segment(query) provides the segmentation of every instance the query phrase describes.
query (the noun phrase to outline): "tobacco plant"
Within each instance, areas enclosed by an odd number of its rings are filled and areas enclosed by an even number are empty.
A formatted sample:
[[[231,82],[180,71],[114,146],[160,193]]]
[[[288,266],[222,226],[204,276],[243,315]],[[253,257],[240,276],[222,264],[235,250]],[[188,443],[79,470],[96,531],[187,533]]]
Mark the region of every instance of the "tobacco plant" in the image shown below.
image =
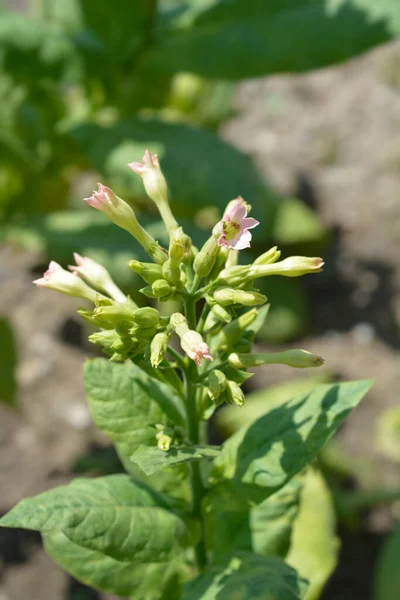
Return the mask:
[[[296,368],[319,367],[323,358],[299,348],[275,353],[252,352],[253,339],[269,313],[267,299],[257,288],[257,281],[270,276],[297,277],[322,271],[323,259],[295,256],[282,259],[276,246],[268,250],[249,264],[244,263],[254,228],[260,225],[241,196],[229,202],[204,245],[198,250],[173,215],[168,200],[168,188],[157,157],[146,151],[142,161],[128,165],[142,180],[148,196],[157,206],[170,239],[166,249],[139,223],[131,206],[102,183],[85,202],[104,213],[118,226],[128,231],[149,256],[149,262],[129,261],[129,267],[144,280],[140,292],[154,305],[141,307],[119,289],[103,266],[77,253],[69,272],[53,261],[42,278],[34,284],[83,299],[90,304],[78,310],[81,317],[99,329],[88,338],[103,349],[108,358],[96,358],[85,362],[84,377],[89,406],[95,425],[113,441],[127,474],[81,479],[22,501],[0,521],[1,526],[40,530],[48,554],[77,579],[97,589],[138,600],[225,600],[266,599],[291,600],[318,597],[323,581],[308,583],[309,570],[302,568],[302,545],[314,526],[319,527],[320,505],[313,514],[309,530],[294,549],[295,528],[301,494],[307,489],[312,498],[317,495],[320,484],[310,464],[324,444],[371,386],[369,381],[323,385],[284,404],[265,408],[265,414],[242,428],[220,446],[209,445],[207,422],[218,406],[226,403],[240,411],[246,401],[242,386],[254,374],[248,368],[278,364]]]

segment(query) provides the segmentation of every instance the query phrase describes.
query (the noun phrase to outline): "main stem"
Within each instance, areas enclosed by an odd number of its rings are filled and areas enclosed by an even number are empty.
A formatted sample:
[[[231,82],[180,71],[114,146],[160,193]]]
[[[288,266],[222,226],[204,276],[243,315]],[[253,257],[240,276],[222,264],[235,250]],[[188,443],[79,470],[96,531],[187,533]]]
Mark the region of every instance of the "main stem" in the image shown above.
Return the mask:
[[[204,522],[202,516],[202,500],[205,492],[201,475],[199,462],[193,461],[189,466],[192,501],[192,513],[193,517],[199,520],[201,525],[201,539],[195,547],[195,556],[197,565],[199,572],[203,571],[207,564],[207,556],[205,544],[205,539]],[[195,382],[197,378],[197,367],[192,360],[185,374],[185,384],[186,410],[189,440],[193,445],[198,444],[200,440],[199,421],[197,411],[197,390]],[[185,313],[190,328],[196,330],[196,304],[194,298],[188,296],[185,301]]]

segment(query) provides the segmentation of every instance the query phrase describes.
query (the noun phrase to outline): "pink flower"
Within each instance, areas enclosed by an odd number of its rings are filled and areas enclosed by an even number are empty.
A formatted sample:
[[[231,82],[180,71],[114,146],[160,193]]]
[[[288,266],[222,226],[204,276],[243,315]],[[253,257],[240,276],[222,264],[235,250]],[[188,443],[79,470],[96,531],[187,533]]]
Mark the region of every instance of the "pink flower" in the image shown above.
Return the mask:
[[[142,159],[142,162],[132,162],[127,165],[136,173],[142,177],[148,169],[155,168],[160,169],[159,161],[157,154],[152,155],[147,148]]]
[[[252,236],[249,230],[257,226],[260,223],[255,219],[247,216],[247,210],[243,198],[239,197],[228,205],[228,209],[220,223],[220,228],[221,234],[218,240],[218,244],[236,250],[241,250],[250,247],[250,243]]]
[[[200,334],[193,330],[189,330],[181,337],[181,347],[190,358],[195,361],[198,366],[200,366],[203,358],[210,361],[214,360],[210,353],[208,345],[204,342]]]
[[[93,192],[92,196],[84,199],[84,201],[91,206],[103,212],[112,219],[112,212],[113,204],[117,205],[117,198],[113,191],[109,188],[105,186],[101,183],[98,183],[98,190]]]
[[[85,298],[94,302],[96,298],[96,292],[76,275],[65,270],[57,263],[55,261],[51,261],[47,270],[42,277],[32,282],[39,287],[52,289],[71,296]]]

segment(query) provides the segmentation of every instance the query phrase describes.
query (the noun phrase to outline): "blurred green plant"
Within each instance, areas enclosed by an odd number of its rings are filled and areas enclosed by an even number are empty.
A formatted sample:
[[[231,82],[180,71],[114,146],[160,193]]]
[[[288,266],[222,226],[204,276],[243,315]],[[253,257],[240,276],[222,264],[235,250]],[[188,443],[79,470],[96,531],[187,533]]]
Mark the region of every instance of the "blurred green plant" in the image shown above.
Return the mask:
[[[11,407],[15,407],[17,400],[17,383],[16,379],[17,351],[15,338],[11,323],[4,317],[0,317],[0,399],[0,403],[3,403]]]

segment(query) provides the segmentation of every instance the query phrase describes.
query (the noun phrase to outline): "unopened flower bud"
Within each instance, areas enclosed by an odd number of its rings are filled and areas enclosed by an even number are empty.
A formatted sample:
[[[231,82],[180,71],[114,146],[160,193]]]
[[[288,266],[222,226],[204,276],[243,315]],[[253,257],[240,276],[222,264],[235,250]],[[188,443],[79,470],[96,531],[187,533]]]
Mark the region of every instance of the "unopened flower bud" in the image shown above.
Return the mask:
[[[129,268],[138,274],[146,283],[151,284],[158,279],[162,278],[162,267],[158,264],[150,263],[146,263],[135,260],[130,260],[128,263]]]
[[[193,268],[196,274],[200,277],[207,277],[211,271],[214,265],[219,252],[218,240],[218,231],[216,232],[213,231],[212,235],[205,243],[194,259]]]
[[[267,297],[258,292],[252,291],[246,291],[234,288],[222,287],[215,290],[214,295],[215,300],[221,305],[226,306],[236,303],[246,306],[254,306],[263,304],[267,301]]]
[[[138,325],[134,325],[133,327],[129,329],[129,331],[130,335],[134,336],[139,341],[152,339],[155,335],[157,331],[157,327],[143,327]]]
[[[278,250],[277,246],[275,246],[269,250],[261,255],[254,261],[253,265],[263,265],[275,263],[280,258],[281,254],[282,253]]]
[[[243,392],[239,385],[235,381],[227,380],[227,390],[228,394],[227,403],[230,404],[234,404],[240,407],[244,405],[245,401],[245,397]]]
[[[106,349],[111,349],[114,343],[120,340],[118,333],[113,329],[111,330],[101,331],[93,333],[88,337],[89,341],[94,344],[99,345]]]
[[[163,451],[167,452],[170,448],[173,441],[172,437],[166,434],[163,433],[159,436],[155,436],[158,438],[157,443],[158,448]]]
[[[89,285],[101,290],[118,302],[125,302],[127,298],[114,282],[109,273],[104,267],[95,261],[87,257],[81,257],[78,253],[74,253],[74,258],[77,265],[71,265],[68,267],[71,272],[75,273],[85,280]]]
[[[213,402],[216,402],[221,393],[224,392],[227,386],[227,379],[225,374],[221,370],[216,369],[211,372],[208,378],[208,389],[207,391],[209,396]]]
[[[220,321],[221,321],[226,324],[231,322],[232,320],[232,316],[224,307],[217,303],[214,303],[211,308],[212,314]]]
[[[324,365],[324,360],[319,356],[307,351],[294,349],[282,352],[272,353],[242,354],[232,353],[229,357],[229,363],[234,367],[239,369],[263,365],[266,364],[284,364],[296,368],[303,368],[318,367]]]
[[[311,273],[316,273],[321,272],[324,265],[322,258],[312,257],[293,256],[281,261],[273,264],[253,265],[250,268],[247,277],[248,280],[270,275],[279,275],[289,277],[296,277]]]
[[[170,333],[163,331],[156,334],[153,339],[150,346],[150,358],[151,364],[153,368],[157,368],[164,358],[168,349],[169,342],[170,338]]]
[[[78,308],[77,312],[83,320],[92,325],[94,325],[103,329],[112,329],[115,327],[111,323],[94,314],[94,310],[87,310],[82,308]]]
[[[171,235],[169,251],[169,256],[171,263],[172,267],[179,267],[182,260],[187,260],[191,255],[191,249],[192,243],[191,239],[188,235],[184,233],[182,227],[180,227]]]
[[[251,325],[256,318],[258,313],[257,309],[254,308],[244,313],[230,323],[221,330],[216,341],[219,348],[224,349],[228,349],[235,345],[245,332],[247,328]]]
[[[163,265],[162,272],[163,276],[169,283],[173,285],[177,285],[180,281],[180,276],[181,272],[179,267],[173,267],[170,259],[168,259]]]
[[[156,298],[160,298],[160,299],[168,297],[172,292],[172,289],[169,283],[164,279],[159,279],[155,281],[154,281],[151,287],[153,293]]]
[[[130,303],[120,304],[121,303],[116,303],[110,306],[101,306],[97,307],[94,311],[95,316],[97,316],[111,323],[116,326],[120,325],[122,323],[131,323],[133,314],[135,309]]]
[[[161,170],[157,154],[151,155],[150,150],[146,150],[141,162],[134,162],[127,164],[131,169],[142,178],[146,192],[156,205],[167,228],[170,233],[174,231],[178,228],[178,224],[172,214],[168,201],[168,190],[165,178]]]
[[[93,192],[92,196],[84,199],[89,205],[105,213],[115,224],[129,232],[140,244],[154,261],[161,264],[167,260],[167,252],[161,248],[156,241],[137,221],[134,211],[125,201],[120,198],[109,188],[100,183],[98,183],[98,190]]]
[[[97,295],[96,291],[90,287],[77,275],[64,270],[59,264],[52,260],[49,265],[48,270],[44,273],[43,277],[32,282],[39,287],[52,289],[63,293],[70,296],[87,299],[94,303]]]
[[[231,286],[235,286],[240,285],[247,281],[248,275],[250,269],[250,265],[236,265],[238,266],[229,267],[222,270],[218,277],[218,281],[226,284]]]
[[[160,316],[159,312],[155,309],[150,307],[143,307],[145,308],[140,308],[133,313],[131,318],[134,324],[140,327],[154,327],[158,324]]]

